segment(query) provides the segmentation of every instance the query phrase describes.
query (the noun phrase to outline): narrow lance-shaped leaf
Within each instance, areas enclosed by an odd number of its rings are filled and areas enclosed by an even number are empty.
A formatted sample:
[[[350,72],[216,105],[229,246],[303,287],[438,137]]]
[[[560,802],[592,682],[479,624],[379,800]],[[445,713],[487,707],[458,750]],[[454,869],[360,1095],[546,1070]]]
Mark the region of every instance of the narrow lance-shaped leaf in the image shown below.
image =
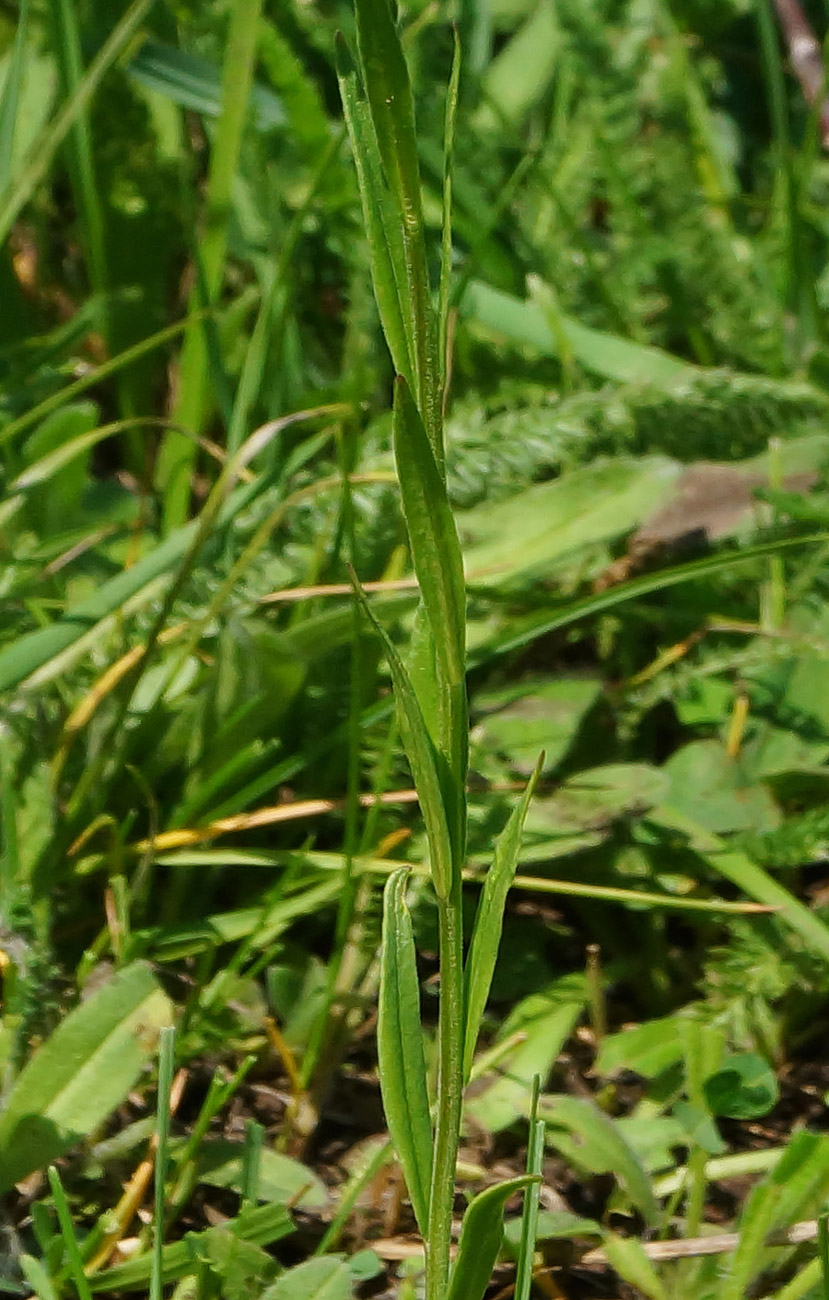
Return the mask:
[[[529,1174],[499,1183],[479,1194],[470,1204],[464,1217],[455,1265],[452,1274],[447,1300],[482,1300],[490,1281],[501,1247],[503,1235],[503,1208],[512,1195],[538,1180]]]
[[[434,369],[434,326],[423,230],[422,205],[411,84],[390,0],[356,0],[357,37],[364,81],[384,172],[392,194],[403,236],[408,292],[406,303],[411,349],[415,357],[418,401],[425,423],[429,429],[436,455],[440,456],[440,430]]]
[[[367,103],[362,97],[358,74],[343,37],[337,33],[335,44],[335,57],[340,91],[358,182],[364,221],[370,250],[373,287],[383,329],[396,371],[405,375],[410,383],[416,383],[415,357],[410,350],[410,339],[405,320],[404,304],[408,296],[406,269],[400,220],[393,210],[390,195],[384,178],[374,128],[369,116]]]
[[[440,760],[432,743],[406,668],[396,648],[374,616],[358,583],[354,578],[356,594],[367,616],[382,639],[393,682],[401,733],[425,823],[429,846],[432,878],[436,894],[443,899],[449,896],[453,878],[453,856],[445,809],[443,785],[438,766]]]
[[[432,1164],[432,1136],[420,1015],[420,1002],[412,925],[405,899],[408,871],[402,868],[391,875],[384,890],[382,945],[377,1042],[381,1089],[387,1124],[401,1165],[420,1230],[425,1235],[427,1230]]]
[[[469,1078],[481,1023],[489,994],[500,943],[506,899],[515,874],[526,816],[545,759],[542,752],[528,782],[521,801],[513,810],[508,822],[496,841],[493,862],[485,880],[477,909],[473,933],[465,968],[466,1032],[464,1051],[464,1078]]]
[[[465,588],[462,556],[454,519],[449,504],[444,483],[422,420],[404,378],[398,376],[395,386],[393,417],[394,448],[404,513],[409,535],[413,563],[431,625],[439,661],[447,683],[454,686],[463,681],[465,673]]]

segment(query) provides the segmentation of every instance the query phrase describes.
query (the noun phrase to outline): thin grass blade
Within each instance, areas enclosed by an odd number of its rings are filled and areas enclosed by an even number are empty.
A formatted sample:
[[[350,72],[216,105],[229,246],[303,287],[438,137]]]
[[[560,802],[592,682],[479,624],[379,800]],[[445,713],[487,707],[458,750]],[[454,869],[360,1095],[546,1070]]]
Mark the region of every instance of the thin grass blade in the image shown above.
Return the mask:
[[[518,1253],[515,1289],[515,1300],[529,1300],[532,1283],[532,1269],[537,1235],[541,1179],[545,1138],[545,1122],[537,1118],[540,1078],[537,1074],[534,1081],[530,1120],[526,1169],[527,1175],[537,1180],[525,1188],[521,1236]]]
[[[26,162],[0,196],[0,243],[5,242],[13,223],[46,174],[56,152],[77,119],[87,106],[103,78],[117,59],[152,6],[155,0],[135,0],[116,25],[72,94],[58,114],[37,139]]]
[[[0,192],[4,192],[10,184],[15,130],[26,55],[30,8],[30,0],[20,0],[16,31],[5,82],[0,100]]]
[[[384,179],[377,141],[356,68],[343,38],[338,34],[335,44],[336,66],[342,102],[356,170],[365,227],[370,250],[373,287],[383,329],[396,371],[406,377],[411,386],[416,384],[415,356],[411,350],[411,336],[406,323],[403,306],[406,296],[405,260],[400,222],[393,210],[389,191]]]
[[[402,738],[411,769],[425,823],[430,852],[432,878],[436,892],[441,899],[449,896],[453,875],[452,846],[445,811],[444,785],[439,768],[439,758],[432,742],[408,673],[396,648],[375,617],[362,590],[355,580],[355,590],[365,613],[382,640],[393,682]]]
[[[369,106],[383,168],[403,237],[407,292],[404,304],[410,349],[415,360],[416,392],[419,406],[438,461],[442,463],[442,443],[434,361],[435,332],[424,237],[420,177],[415,133],[413,97],[406,63],[390,0],[356,0],[356,14],[358,47]]]
[[[473,933],[465,968],[466,1031],[464,1051],[464,1079],[469,1078],[481,1023],[489,994],[500,944],[506,899],[515,875],[523,830],[530,803],[543,767],[544,757],[541,753],[520,802],[514,809],[506,826],[496,841],[492,866],[486,877],[477,908]]]
[[[381,1089],[387,1123],[404,1175],[412,1204],[421,1232],[425,1235],[427,1230],[432,1169],[432,1136],[420,1015],[420,1001],[411,918],[405,900],[408,872],[403,868],[389,878],[384,891],[383,924],[377,1041]]]

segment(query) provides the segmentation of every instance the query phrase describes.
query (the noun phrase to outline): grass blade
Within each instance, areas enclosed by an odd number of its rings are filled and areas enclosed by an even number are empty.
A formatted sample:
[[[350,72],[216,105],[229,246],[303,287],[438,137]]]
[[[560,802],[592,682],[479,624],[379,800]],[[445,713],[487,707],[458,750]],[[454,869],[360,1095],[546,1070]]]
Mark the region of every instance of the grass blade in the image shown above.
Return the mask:
[[[404,375],[411,386],[416,386],[415,356],[411,350],[411,336],[404,318],[406,291],[405,261],[400,223],[393,210],[390,195],[384,179],[377,141],[354,63],[342,37],[338,35],[335,46],[338,81],[357,175],[364,222],[370,250],[373,287],[383,329],[395,369],[399,374]]]
[[[0,196],[0,243],[4,243],[15,220],[46,174],[57,150],[76,121],[83,112],[106,74],[117,59],[152,6],[155,0],[134,0],[115,27],[82,78],[76,89],[50,125],[46,127],[36,142],[27,161],[20,172]]]
[[[157,1141],[154,1175],[153,1247],[149,1291],[149,1300],[162,1300],[164,1261],[164,1219],[167,1171],[169,1159],[169,1136],[172,1086],[174,1072],[175,1026],[166,1026],[161,1031],[159,1046],[159,1063],[156,1132]]]
[[[192,309],[215,303],[220,289],[227,247],[233,182],[236,172],[251,88],[258,27],[262,0],[236,0],[231,14],[222,81],[222,105],[210,158],[204,233],[197,254],[198,275],[191,304]],[[171,421],[199,435],[209,407],[208,349],[205,328],[199,321],[186,334],[182,353],[178,397]],[[190,497],[191,475],[196,453],[194,442],[172,430],[163,441],[158,464],[158,481],[164,492],[164,528],[173,529],[186,521]]]
[[[482,1300],[488,1286],[500,1251],[503,1234],[503,1209],[510,1197],[538,1180],[530,1175],[523,1175],[505,1181],[487,1189],[474,1198],[465,1214],[455,1263],[451,1277],[447,1300]]]
[[[91,1291],[83,1269],[83,1262],[70,1210],[58,1171],[55,1165],[49,1165],[48,1178],[54,1201],[69,1270],[77,1292],[78,1300],[91,1300]]]
[[[384,890],[381,968],[377,1040],[381,1088],[387,1123],[402,1168],[417,1221],[423,1235],[427,1230],[432,1169],[432,1137],[420,1016],[420,1001],[411,918],[405,900],[408,871],[396,871],[389,879]]]
[[[743,852],[728,847],[723,839],[700,826],[691,819],[666,806],[648,813],[647,819],[661,826],[678,831],[688,837],[692,851],[699,854],[711,867],[756,901],[774,908],[780,920],[794,931],[811,951],[825,960],[829,960],[829,927],[804,904]]]
[[[395,386],[393,420],[394,448],[404,513],[409,534],[412,559],[431,626],[439,662],[447,682],[455,687],[464,680],[465,626],[466,603],[463,565],[457,531],[442,478],[424,425],[404,379],[398,376]]]
[[[487,874],[477,908],[473,933],[465,968],[466,1024],[464,1054],[464,1079],[469,1078],[481,1023],[488,998],[500,944],[506,898],[515,875],[523,829],[530,803],[545,760],[542,753],[527,784],[521,802],[514,808],[507,824],[496,841],[492,866]]]
[[[433,745],[408,673],[397,650],[375,617],[359,585],[355,583],[355,591],[367,616],[382,640],[393,682],[402,738],[411,769],[426,827],[430,853],[432,878],[438,898],[449,897],[454,870],[452,846],[445,813],[444,786],[439,769],[439,758]]]
[[[392,0],[356,0],[357,39],[365,86],[380,157],[402,233],[406,277],[405,322],[414,359],[417,401],[438,462],[442,464],[442,439],[434,362],[435,332],[423,229],[422,205],[411,84],[392,9]]]
[[[69,170],[85,238],[90,282],[95,293],[104,294],[108,282],[103,211],[96,181],[88,107],[83,103],[70,129]],[[56,54],[63,86],[68,97],[76,95],[83,81],[81,43],[76,6],[71,0],[50,0],[52,22],[56,37]]]
[[[10,184],[15,131],[26,53],[30,8],[30,0],[20,0],[18,14],[17,26],[8,69],[0,103],[0,192],[4,192]]]
[[[532,1270],[538,1224],[540,1186],[544,1151],[545,1133],[545,1122],[537,1118],[540,1079],[537,1075],[534,1081],[526,1169],[527,1175],[537,1180],[525,1189],[521,1236],[517,1261],[517,1271],[515,1287],[515,1300],[529,1300],[532,1283]]]

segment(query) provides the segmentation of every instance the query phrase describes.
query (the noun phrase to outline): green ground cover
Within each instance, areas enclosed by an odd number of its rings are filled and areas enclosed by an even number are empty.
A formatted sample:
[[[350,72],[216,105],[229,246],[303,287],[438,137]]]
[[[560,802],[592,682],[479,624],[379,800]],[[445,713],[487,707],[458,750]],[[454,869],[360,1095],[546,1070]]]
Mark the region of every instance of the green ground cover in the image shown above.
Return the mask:
[[[0,6],[0,979],[0,1293],[45,1299],[140,1294],[184,1300],[555,1297],[571,1300],[824,1300],[829,1293],[826,995],[829,985],[829,178],[821,114],[794,77],[778,7],[765,0],[475,0],[388,8],[383,0],[210,0],[22,0]],[[829,15],[817,1],[804,8],[820,39]]]

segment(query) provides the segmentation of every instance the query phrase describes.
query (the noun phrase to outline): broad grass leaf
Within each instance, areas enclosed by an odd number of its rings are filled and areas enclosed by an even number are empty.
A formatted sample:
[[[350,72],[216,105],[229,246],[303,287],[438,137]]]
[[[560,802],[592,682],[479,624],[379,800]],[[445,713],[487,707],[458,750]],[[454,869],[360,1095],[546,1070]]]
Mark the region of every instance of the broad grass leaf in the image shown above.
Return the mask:
[[[470,585],[503,588],[509,584],[526,586],[529,581],[549,580],[552,568],[574,552],[622,537],[653,513],[653,502],[671,489],[682,469],[678,462],[662,456],[622,457],[600,460],[545,483],[532,485],[502,501],[486,502],[460,515],[458,522],[464,541],[464,554]]]
[[[819,532],[796,537],[785,537],[732,552],[728,551],[664,569],[584,597],[563,600],[525,616],[512,618],[503,634],[480,640],[472,659],[472,667],[484,656],[503,654],[522,647],[548,633],[640,597],[688,582],[732,571],[741,565],[793,550],[829,543],[829,532]],[[467,556],[471,586],[473,584],[471,557]]]
[[[602,1078],[612,1078],[624,1071],[631,1071],[647,1079],[652,1079],[683,1058],[683,1043],[678,1016],[669,1016],[650,1020],[640,1025],[603,1037],[594,1066],[596,1074]]]
[[[476,732],[486,749],[506,758],[511,768],[527,777],[533,770],[539,753],[543,748],[545,755],[545,772],[550,772],[562,761],[572,746],[583,721],[601,694],[601,682],[598,677],[583,675],[559,675],[549,679],[528,679],[489,691],[475,691]]]
[[[561,316],[560,328],[573,359],[595,375],[625,383],[647,384],[657,388],[667,388],[697,374],[697,368],[663,351],[584,326],[570,317]],[[559,346],[543,309],[537,301],[523,301],[476,280],[468,288],[462,301],[462,313],[478,323],[518,344],[529,346],[547,355],[558,355]]]
[[[210,118],[220,116],[222,101],[221,70],[216,64],[197,55],[154,40],[147,40],[128,65],[127,73],[146,88],[180,106]],[[252,124],[260,131],[269,131],[286,125],[285,110],[278,96],[263,84],[252,86],[250,98]]]
[[[524,1175],[503,1182],[487,1189],[474,1198],[465,1212],[458,1248],[458,1252],[451,1277],[447,1300],[482,1300],[491,1279],[493,1270],[499,1255],[503,1238],[503,1209],[509,1198],[537,1180],[532,1175]]]
[[[825,1137],[803,1131],[794,1137],[780,1160],[760,1185],[753,1188],[744,1207],[739,1226],[739,1241],[721,1284],[720,1300],[743,1300],[750,1290],[752,1281],[758,1276],[774,1253],[764,1249],[765,1238],[772,1230],[786,1227],[807,1212],[822,1208],[829,1185],[828,1143]]]
[[[29,46],[29,20],[31,9],[30,0],[20,0],[15,35],[5,72],[5,77],[0,94],[0,192],[4,192],[11,182],[13,171],[13,153],[18,124],[20,105],[27,67],[33,53]]]
[[[407,671],[396,648],[375,618],[361,589],[357,585],[356,592],[365,612],[382,639],[393,682],[403,744],[407,754],[425,823],[430,852],[431,873],[436,893],[443,898],[448,897],[455,869],[452,844],[447,819],[444,785],[439,766],[441,761],[434,746]]]
[[[283,1153],[265,1147],[259,1152],[258,1189],[258,1200],[291,1205],[304,1210],[319,1210],[325,1208],[329,1198],[325,1187],[321,1180],[310,1168]],[[238,1191],[241,1186],[244,1143],[216,1139],[203,1142],[199,1148],[197,1164],[197,1174],[199,1181],[210,1186],[230,1188]]]
[[[608,1232],[604,1238],[603,1248],[612,1268],[627,1282],[632,1285],[649,1300],[670,1300],[652,1262],[648,1257],[640,1240],[635,1237],[624,1237],[617,1233]]]
[[[538,1110],[548,1123],[547,1141],[576,1165],[596,1173],[612,1172],[622,1185],[628,1196],[650,1226],[658,1223],[659,1214],[648,1174],[614,1122],[596,1106],[587,1100],[561,1095],[543,1097]]]
[[[746,854],[729,847],[726,842],[672,807],[664,805],[647,813],[647,820],[688,837],[690,849],[701,856],[714,872],[729,880],[751,899],[776,909],[778,919],[796,933],[809,950],[825,960],[829,958],[829,927],[813,912]]]
[[[543,0],[533,8],[530,15],[489,64],[483,82],[484,101],[473,118],[475,133],[497,130],[504,123],[517,127],[527,114],[546,92],[556,70],[562,64],[562,48],[567,42],[561,31],[554,0]]]
[[[254,1244],[265,1247],[294,1233],[294,1225],[289,1211],[283,1205],[266,1205],[242,1210],[237,1217],[226,1222],[220,1227],[213,1227],[199,1233],[189,1233],[181,1240],[166,1244],[162,1250],[162,1282],[169,1284],[193,1272],[199,1260],[211,1260],[211,1246],[217,1239],[236,1238],[241,1242]],[[142,1292],[146,1295],[151,1273],[152,1254],[149,1252],[93,1275],[88,1279],[92,1292],[109,1296],[121,1292]]]
[[[6,1191],[16,1182],[60,1157],[101,1124],[133,1087],[147,1061],[154,1055],[160,1029],[171,1023],[171,1006],[146,963],[138,962],[119,971],[89,999],[71,1012],[38,1050],[16,1080],[0,1120],[0,1191]]]
[[[306,1260],[302,1263],[286,1270],[273,1285],[269,1286],[261,1295],[260,1300],[350,1300],[354,1289],[354,1279],[343,1256],[321,1256]]]
[[[417,1221],[422,1233],[427,1231],[432,1170],[432,1135],[420,1014],[420,999],[412,925],[405,899],[408,872],[404,869],[391,874],[384,891],[383,921],[377,1045],[381,1088],[387,1123],[402,1168]]]
[[[489,994],[500,945],[506,899],[515,874],[523,829],[529,805],[542,769],[544,758],[540,755],[520,802],[514,809],[506,825],[496,841],[492,865],[486,876],[477,907],[473,932],[464,972],[466,1016],[464,1052],[464,1078],[469,1078],[481,1023]]]
[[[409,535],[413,563],[432,629],[438,659],[447,682],[454,687],[463,682],[465,671],[465,619],[466,603],[463,564],[457,532],[441,472],[423,422],[405,380],[398,376],[395,386],[393,418],[394,449],[404,513]]]

